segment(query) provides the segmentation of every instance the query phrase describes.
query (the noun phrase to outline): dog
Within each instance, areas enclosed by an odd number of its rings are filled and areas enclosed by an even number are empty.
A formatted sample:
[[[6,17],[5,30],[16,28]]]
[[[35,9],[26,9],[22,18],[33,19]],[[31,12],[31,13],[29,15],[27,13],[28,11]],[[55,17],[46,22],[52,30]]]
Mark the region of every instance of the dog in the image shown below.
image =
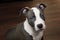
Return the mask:
[[[6,40],[43,40],[43,33],[46,28],[45,26],[45,22],[44,11],[45,7],[46,8],[45,4],[41,4],[43,3],[39,4],[36,6],[31,8],[27,7],[25,7],[20,10],[20,14],[18,15],[22,15],[22,14],[26,16],[25,21],[24,21],[16,26],[17,27],[12,29],[7,33]]]

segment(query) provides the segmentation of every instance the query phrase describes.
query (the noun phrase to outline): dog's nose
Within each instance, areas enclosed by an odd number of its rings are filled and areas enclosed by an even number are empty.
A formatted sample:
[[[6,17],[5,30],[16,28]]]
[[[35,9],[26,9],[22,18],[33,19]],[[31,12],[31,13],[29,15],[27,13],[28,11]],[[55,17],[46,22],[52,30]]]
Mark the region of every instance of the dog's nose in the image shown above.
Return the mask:
[[[42,28],[44,26],[42,24],[38,24],[37,26],[38,28]]]

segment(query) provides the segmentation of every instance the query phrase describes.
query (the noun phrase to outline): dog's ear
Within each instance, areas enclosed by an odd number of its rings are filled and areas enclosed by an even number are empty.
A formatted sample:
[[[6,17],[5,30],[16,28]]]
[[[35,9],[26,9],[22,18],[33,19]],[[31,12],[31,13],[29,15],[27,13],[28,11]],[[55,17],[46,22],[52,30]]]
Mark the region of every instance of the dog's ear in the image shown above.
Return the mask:
[[[38,7],[43,10],[46,8],[46,5],[42,3],[37,5],[39,6]]]
[[[29,7],[24,7],[26,8],[22,8],[20,11],[20,13],[25,15],[25,13],[26,15],[29,10]]]

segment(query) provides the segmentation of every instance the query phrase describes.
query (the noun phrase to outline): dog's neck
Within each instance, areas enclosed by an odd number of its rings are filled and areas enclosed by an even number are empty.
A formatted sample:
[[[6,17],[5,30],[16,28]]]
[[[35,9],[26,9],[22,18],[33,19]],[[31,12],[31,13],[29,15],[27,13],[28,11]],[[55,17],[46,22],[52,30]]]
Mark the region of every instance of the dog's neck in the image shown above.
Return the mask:
[[[31,26],[29,25],[27,17],[24,23],[24,28],[27,33],[33,37],[33,40],[41,40],[41,39],[43,35],[43,31],[39,32],[40,33],[35,32]],[[37,33],[39,35],[34,34]]]

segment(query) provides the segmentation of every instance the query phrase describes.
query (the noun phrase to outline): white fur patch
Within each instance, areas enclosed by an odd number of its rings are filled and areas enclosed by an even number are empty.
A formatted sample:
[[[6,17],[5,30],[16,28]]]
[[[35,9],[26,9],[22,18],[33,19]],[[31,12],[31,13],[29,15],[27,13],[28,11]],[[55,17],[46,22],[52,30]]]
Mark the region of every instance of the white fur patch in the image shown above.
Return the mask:
[[[29,35],[33,35],[34,31],[33,29],[29,24],[27,18],[26,19],[24,23],[24,28],[27,33],[29,33]]]
[[[36,17],[36,19],[34,23],[35,23],[35,29],[36,31],[40,30],[37,26],[38,24],[42,24],[43,26],[42,30],[43,29],[45,29],[45,21],[41,19],[40,14],[40,10],[38,8],[34,7],[32,9]]]

